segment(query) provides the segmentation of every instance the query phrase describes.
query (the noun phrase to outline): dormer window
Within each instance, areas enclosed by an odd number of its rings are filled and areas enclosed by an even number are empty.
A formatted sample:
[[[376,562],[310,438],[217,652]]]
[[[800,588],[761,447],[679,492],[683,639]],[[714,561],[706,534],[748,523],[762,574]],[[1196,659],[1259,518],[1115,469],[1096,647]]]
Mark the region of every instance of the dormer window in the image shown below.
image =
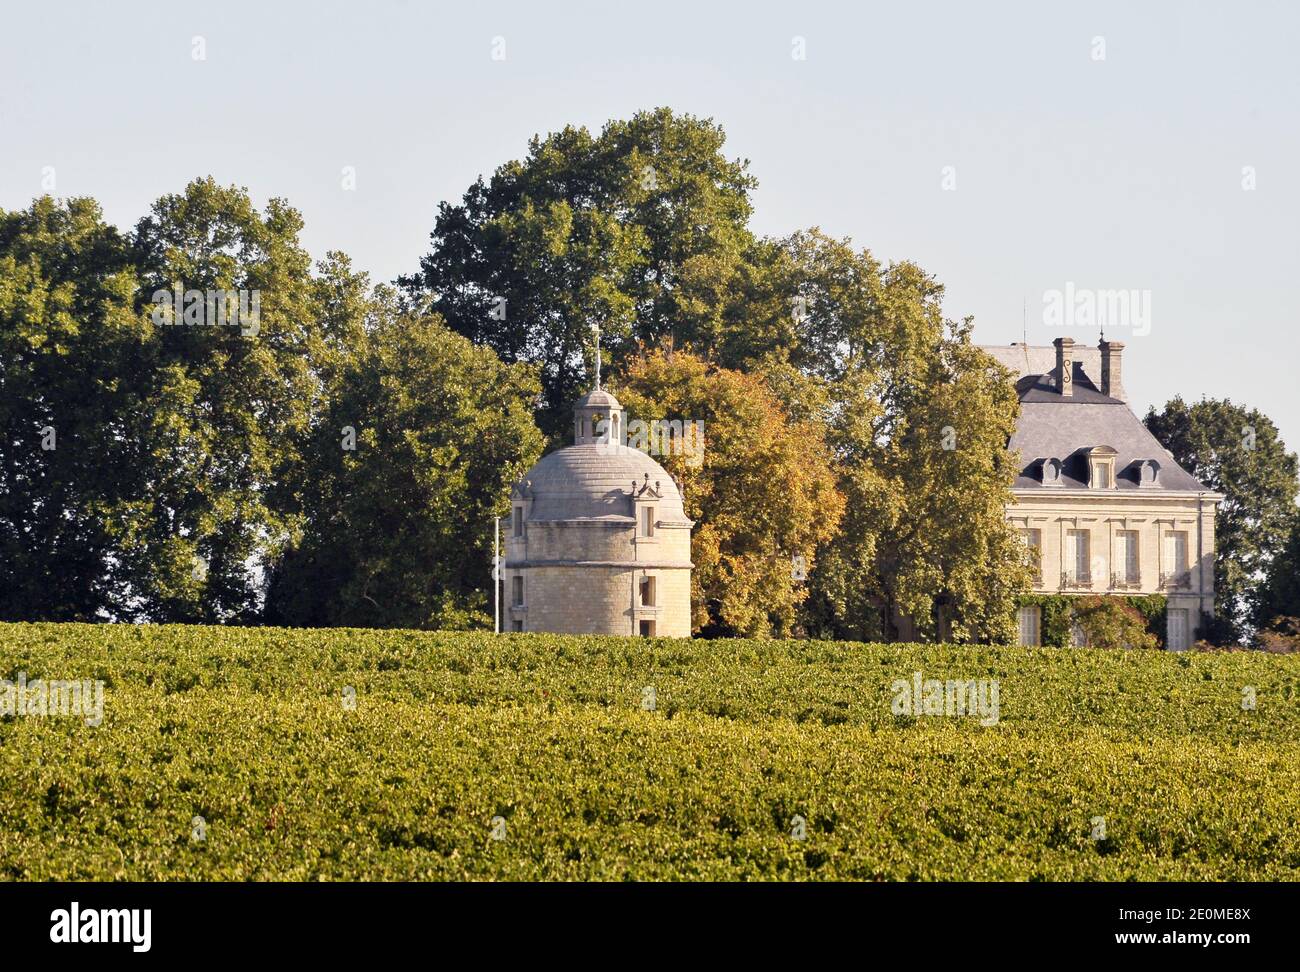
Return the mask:
[[[1114,469],[1117,452],[1113,448],[1106,446],[1097,446],[1089,450],[1087,455],[1089,467],[1089,487],[1095,489],[1112,489],[1116,486]]]
[[[645,537],[654,537],[655,515],[655,507],[650,505],[641,506],[641,535]]]
[[[512,536],[515,538],[521,538],[524,534],[524,521],[523,516],[524,512],[522,506],[514,506],[512,518]]]
[[[1139,488],[1149,488],[1157,486],[1159,479],[1160,463],[1154,459],[1144,459],[1137,463],[1138,484]]]
[[[1042,482],[1044,486],[1061,486],[1061,474],[1062,464],[1060,460],[1055,458],[1048,458],[1041,461],[1041,472]]]

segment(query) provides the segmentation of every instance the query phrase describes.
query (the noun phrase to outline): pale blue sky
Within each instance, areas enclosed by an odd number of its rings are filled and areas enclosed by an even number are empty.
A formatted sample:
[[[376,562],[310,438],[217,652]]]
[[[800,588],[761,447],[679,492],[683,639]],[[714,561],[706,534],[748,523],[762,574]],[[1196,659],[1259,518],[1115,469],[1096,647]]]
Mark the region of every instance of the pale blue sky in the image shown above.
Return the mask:
[[[1291,449],[1300,448],[1296,281],[1300,276],[1300,7],[1293,3],[996,4],[642,3],[20,3],[4,0],[0,26],[0,208],[21,208],[40,192],[43,167],[54,166],[57,196],[94,195],[112,221],[129,228],[156,197],[202,174],[247,186],[257,201],[283,195],[304,213],[308,250],[343,249],[378,281],[416,267],[440,199],[457,199],[476,176],[524,153],[529,136],[576,122],[596,129],[607,119],[662,105],[716,119],[729,133],[728,154],[748,158],[757,179],[755,229],[778,236],[811,224],[851,238],[884,259],[914,259],[945,283],[950,316],[974,315],[981,344],[1019,341],[1026,300],[1031,343],[1057,336],[1043,324],[1043,293],[1065,287],[1150,290],[1150,334],[1111,334],[1127,342],[1125,380],[1135,411],[1175,395],[1225,397],[1259,407],[1279,423]],[[357,191],[341,190],[340,170],[356,166]],[[793,37],[805,37],[807,59],[791,58]],[[190,56],[196,34],[206,41],[206,61]],[[495,36],[505,37],[505,61],[490,57]],[[943,190],[944,167],[955,169],[956,191]],[[1246,165],[1255,169],[1255,191],[1241,188]],[[1096,330],[1074,329],[1075,340],[1095,344]],[[1097,36],[1105,38],[1105,60],[1092,58]]]

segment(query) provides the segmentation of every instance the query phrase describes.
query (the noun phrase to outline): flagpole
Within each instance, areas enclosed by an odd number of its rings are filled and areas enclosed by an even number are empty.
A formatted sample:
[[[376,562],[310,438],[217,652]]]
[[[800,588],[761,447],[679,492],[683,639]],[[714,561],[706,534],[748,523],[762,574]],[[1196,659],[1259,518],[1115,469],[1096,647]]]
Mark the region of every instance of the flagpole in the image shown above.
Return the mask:
[[[493,558],[492,574],[494,585],[494,633],[500,634],[500,608],[499,604],[500,582],[499,531],[499,517],[494,519]]]

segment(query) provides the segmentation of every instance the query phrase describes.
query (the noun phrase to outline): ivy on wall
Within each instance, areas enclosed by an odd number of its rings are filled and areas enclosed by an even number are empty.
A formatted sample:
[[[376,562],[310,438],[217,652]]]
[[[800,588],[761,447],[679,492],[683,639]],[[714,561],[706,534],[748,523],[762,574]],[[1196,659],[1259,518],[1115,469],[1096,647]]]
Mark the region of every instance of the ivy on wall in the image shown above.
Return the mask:
[[[1037,606],[1040,610],[1040,643],[1046,647],[1068,647],[1071,643],[1072,613],[1072,603],[1087,595],[1043,594],[1025,594],[1018,597],[1018,606]],[[1107,595],[1119,597],[1143,616],[1147,631],[1155,636],[1163,647],[1166,643],[1166,620],[1167,598],[1163,595]]]

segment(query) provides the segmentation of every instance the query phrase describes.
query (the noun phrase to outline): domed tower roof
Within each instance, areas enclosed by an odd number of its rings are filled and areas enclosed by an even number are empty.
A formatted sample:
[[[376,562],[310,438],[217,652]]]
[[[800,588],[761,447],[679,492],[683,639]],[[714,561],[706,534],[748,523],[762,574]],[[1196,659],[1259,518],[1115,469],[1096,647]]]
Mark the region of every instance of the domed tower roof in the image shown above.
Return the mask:
[[[651,457],[640,450],[613,443],[585,443],[564,448],[543,457],[521,480],[516,489],[519,494],[532,499],[530,522],[605,518],[633,518],[631,499],[648,495],[656,499],[658,519],[664,523],[691,525],[684,512],[681,495],[672,477]]]
[[[598,408],[622,411],[622,407],[616,398],[609,392],[601,388],[595,388],[577,400],[574,406],[575,410],[589,408]]]
[[[543,457],[516,484],[514,494],[532,499],[530,522],[593,519],[634,519],[633,500],[654,500],[660,523],[693,526],[684,513],[681,495],[673,478],[648,453],[624,445],[624,409],[612,394],[597,386],[575,402],[574,444]]]

